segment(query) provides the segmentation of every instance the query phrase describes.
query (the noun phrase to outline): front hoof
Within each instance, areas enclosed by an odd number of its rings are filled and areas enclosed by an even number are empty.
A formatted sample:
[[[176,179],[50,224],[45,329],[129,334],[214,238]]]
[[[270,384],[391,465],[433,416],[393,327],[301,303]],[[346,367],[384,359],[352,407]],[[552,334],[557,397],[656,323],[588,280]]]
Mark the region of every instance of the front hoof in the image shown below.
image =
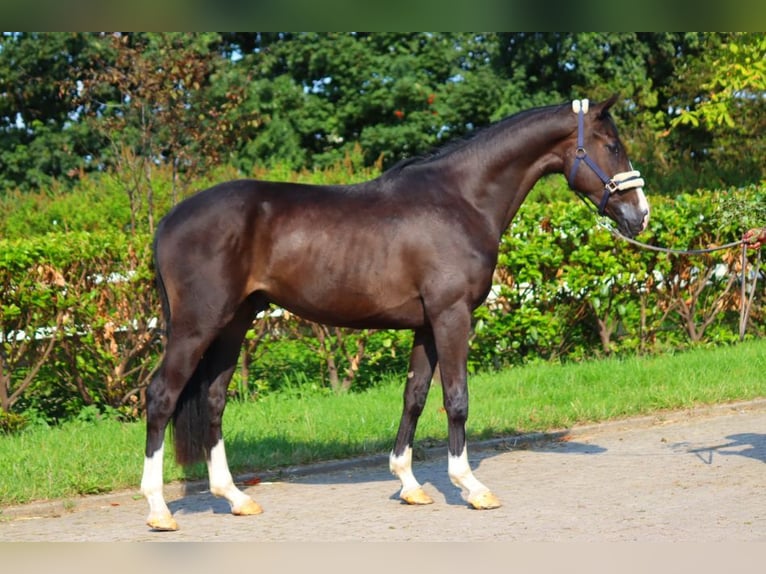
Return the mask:
[[[232,508],[232,514],[239,516],[246,516],[262,514],[263,510],[261,506],[251,499],[248,499],[247,501],[240,505]]]
[[[169,514],[162,514],[164,515],[150,516],[147,519],[147,525],[154,531],[174,531],[178,530],[178,525],[174,518]]]
[[[484,510],[497,508],[501,506],[499,499],[490,491],[485,491],[472,498],[469,498],[469,502],[475,509]]]
[[[431,504],[434,502],[432,498],[423,491],[422,488],[417,488],[400,494],[400,498],[405,502],[410,505],[426,505]]]

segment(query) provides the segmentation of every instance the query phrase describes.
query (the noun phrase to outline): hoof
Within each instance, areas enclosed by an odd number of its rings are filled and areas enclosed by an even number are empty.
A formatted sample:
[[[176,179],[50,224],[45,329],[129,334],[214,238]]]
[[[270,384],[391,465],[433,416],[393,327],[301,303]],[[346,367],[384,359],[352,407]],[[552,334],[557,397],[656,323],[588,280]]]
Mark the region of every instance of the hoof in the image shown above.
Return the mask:
[[[417,488],[406,492],[401,492],[400,498],[405,502],[410,505],[426,505],[431,504],[434,502],[432,498],[425,493],[421,488]]]
[[[474,509],[485,510],[497,508],[501,506],[499,499],[494,494],[489,491],[485,491],[468,500]]]
[[[178,525],[174,518],[169,514],[164,515],[150,516],[147,520],[147,525],[154,531],[174,531],[178,530]]]
[[[239,516],[247,516],[260,514],[264,511],[261,506],[251,499],[248,499],[246,502],[236,507],[232,507],[232,514]]]

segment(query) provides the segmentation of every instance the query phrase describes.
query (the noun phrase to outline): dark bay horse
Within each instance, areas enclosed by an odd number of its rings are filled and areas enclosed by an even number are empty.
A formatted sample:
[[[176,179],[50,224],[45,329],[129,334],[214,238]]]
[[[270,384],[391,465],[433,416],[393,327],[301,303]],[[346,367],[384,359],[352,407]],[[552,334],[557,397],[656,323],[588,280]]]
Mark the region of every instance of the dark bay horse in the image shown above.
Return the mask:
[[[447,146],[429,156],[401,162],[372,181],[346,186],[324,186],[245,180],[230,181],[203,191],[177,204],[158,225],[154,245],[155,262],[167,328],[167,342],[163,361],[147,392],[147,437],[141,490],[150,504],[149,526],[160,531],[178,528],[163,498],[163,450],[166,425],[173,422],[176,459],[182,464],[206,460],[212,494],[227,498],[235,515],[259,514],[262,508],[234,485],[227,463],[221,426],[227,390],[244,336],[257,313],[274,304],[313,321],[346,327],[413,329],[414,337],[399,429],[390,457],[390,469],[402,482],[400,498],[413,505],[433,502],[412,474],[412,447],[417,422],[424,406],[434,369],[439,362],[448,427],[448,474],[453,483],[466,491],[469,505],[481,509],[498,507],[499,499],[471,473],[466,450],[465,425],[468,414],[466,362],[472,311],[483,302],[490,289],[501,237],[532,187],[542,175],[558,172],[567,175],[571,188],[616,222],[621,232],[632,237],[646,228],[649,212],[640,174],[633,170],[608,111],[617,97],[589,106],[587,100],[527,110],[493,124],[468,139]]]

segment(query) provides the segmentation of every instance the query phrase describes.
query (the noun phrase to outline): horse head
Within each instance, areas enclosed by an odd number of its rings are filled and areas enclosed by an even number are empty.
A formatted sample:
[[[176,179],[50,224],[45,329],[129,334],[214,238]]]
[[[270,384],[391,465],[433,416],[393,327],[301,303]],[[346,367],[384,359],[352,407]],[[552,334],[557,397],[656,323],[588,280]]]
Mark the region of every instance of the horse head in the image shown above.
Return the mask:
[[[643,191],[644,182],[639,172],[633,169],[609,111],[619,96],[615,95],[603,102],[591,105],[587,100],[575,100],[572,104],[572,110],[577,119],[576,141],[567,146],[564,156],[564,166],[570,187],[597,207],[600,215],[606,215],[616,222],[621,233],[632,238],[647,228],[649,216],[649,206]]]

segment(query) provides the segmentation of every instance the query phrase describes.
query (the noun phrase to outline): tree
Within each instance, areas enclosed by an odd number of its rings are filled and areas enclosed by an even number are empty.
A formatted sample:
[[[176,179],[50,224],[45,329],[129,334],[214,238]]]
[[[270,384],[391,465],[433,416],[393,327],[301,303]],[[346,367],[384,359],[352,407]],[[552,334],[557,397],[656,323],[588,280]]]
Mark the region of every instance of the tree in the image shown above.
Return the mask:
[[[681,105],[671,123],[672,128],[686,127],[689,132],[701,134],[699,142],[691,151],[696,157],[707,158],[721,164],[737,184],[766,179],[766,167],[762,161],[766,148],[764,133],[766,129],[766,36],[759,33],[737,33],[728,35],[723,41],[712,46],[699,63],[704,65],[701,77],[696,80],[700,90],[692,99]]]
[[[145,33],[103,34],[13,34],[0,36],[0,188],[35,189],[88,171],[119,170],[138,213],[151,211],[147,174],[154,166],[165,165],[174,172],[172,193],[180,198],[188,181],[212,165],[225,162],[247,176],[267,166],[309,170],[335,164],[360,145],[366,165],[389,166],[403,158],[421,154],[505,116],[530,107],[584,97],[600,99],[618,92],[624,103],[614,109],[622,135],[647,181],[661,182],[663,191],[746,183],[762,177],[763,133],[763,61],[762,35],[725,33],[269,33],[203,34]],[[681,112],[681,123],[671,126],[674,111]]]
[[[221,92],[214,89],[213,80],[221,65],[220,57],[209,48],[218,40],[217,34],[113,34],[99,37],[97,56],[64,86],[68,96],[79,104],[79,110],[93,131],[101,135],[108,144],[99,157],[105,167],[114,166],[123,177],[125,188],[131,202],[132,228],[136,229],[139,212],[145,212],[150,233],[154,229],[155,206],[152,171],[155,166],[166,165],[172,170],[171,202],[175,203],[183,194],[190,179],[223,160],[239,126],[250,120],[237,109],[243,92],[230,85],[228,90]]]
[[[242,58],[233,64],[241,69],[256,70],[245,108],[258,110],[264,122],[239,151],[240,166],[246,172],[259,163],[267,164],[287,160],[293,168],[330,165],[340,160],[358,143],[362,146],[368,166],[382,157],[384,166],[389,166],[404,157],[424,153],[443,142],[491,121],[501,99],[503,79],[494,76],[488,67],[494,50],[493,35],[408,33],[336,33],[332,34],[306,33],[225,37],[242,48],[227,44],[227,53],[242,53]]]
[[[97,138],[85,125],[79,122],[73,102],[60,98],[57,84],[68,78],[71,68],[83,64],[91,57],[91,47],[88,34],[78,33],[45,34],[41,33],[5,33],[0,36],[0,190],[18,188],[24,190],[47,188],[55,178],[66,180],[87,166],[86,157],[98,147]]]

